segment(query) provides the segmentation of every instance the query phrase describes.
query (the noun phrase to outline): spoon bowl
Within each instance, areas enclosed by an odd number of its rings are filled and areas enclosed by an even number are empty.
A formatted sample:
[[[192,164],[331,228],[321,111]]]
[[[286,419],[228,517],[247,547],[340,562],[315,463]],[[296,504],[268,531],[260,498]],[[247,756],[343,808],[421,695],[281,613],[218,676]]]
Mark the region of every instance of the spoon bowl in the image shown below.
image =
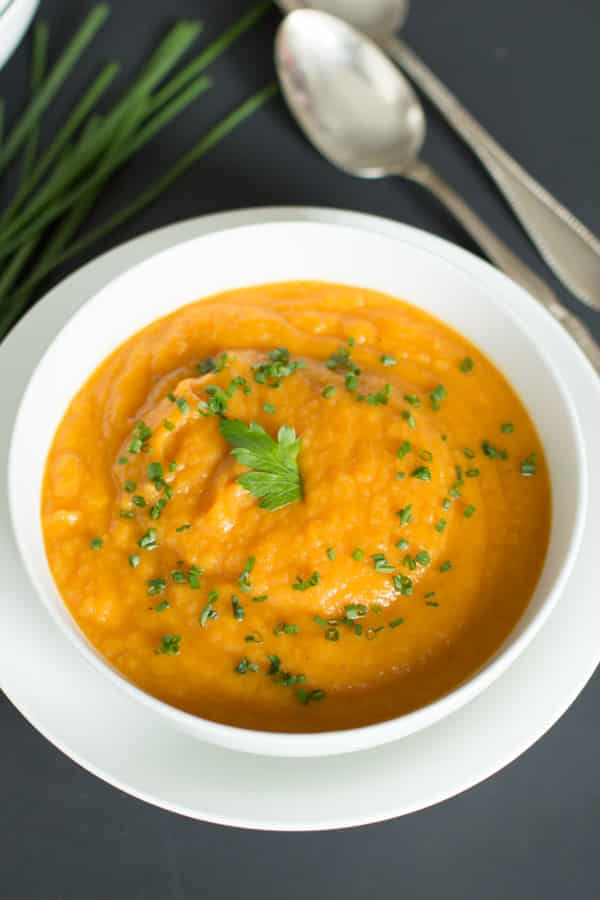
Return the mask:
[[[340,19],[317,10],[301,10],[288,15],[279,28],[275,45],[275,61],[286,101],[309,138],[330,161],[351,174],[370,178],[407,172],[415,162],[424,140],[426,128],[422,106],[410,84],[375,44]]]
[[[312,8],[320,10],[345,20],[355,28],[376,39],[382,39],[397,31],[403,25],[408,14],[409,0],[351,0],[319,0],[315,3],[308,0],[278,0],[278,4],[284,12],[291,12],[299,9]]]

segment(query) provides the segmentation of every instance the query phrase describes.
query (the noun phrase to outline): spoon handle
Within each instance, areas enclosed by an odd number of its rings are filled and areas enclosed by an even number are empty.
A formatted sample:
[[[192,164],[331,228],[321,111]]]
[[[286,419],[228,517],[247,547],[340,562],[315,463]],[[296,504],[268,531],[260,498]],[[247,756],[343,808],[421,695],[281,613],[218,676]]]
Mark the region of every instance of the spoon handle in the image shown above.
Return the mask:
[[[586,327],[581,321],[562,305],[550,287],[512,252],[446,182],[425,163],[418,161],[410,170],[401,172],[404,176],[429,189],[450,212],[499,268],[536,298],[565,329],[571,336],[586,356],[596,371],[600,376],[600,347]]]
[[[490,135],[407,45],[399,39],[391,38],[383,44],[384,49],[410,76],[436,106],[481,161],[497,184],[546,262],[579,299],[595,309],[600,309],[600,240],[523,169]]]

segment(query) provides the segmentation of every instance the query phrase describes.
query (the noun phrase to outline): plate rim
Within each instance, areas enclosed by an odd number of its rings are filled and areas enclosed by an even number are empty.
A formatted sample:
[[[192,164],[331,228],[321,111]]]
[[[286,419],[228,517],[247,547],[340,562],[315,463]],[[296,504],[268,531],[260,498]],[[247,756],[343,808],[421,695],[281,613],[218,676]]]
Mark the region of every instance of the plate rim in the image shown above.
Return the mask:
[[[212,233],[245,224],[258,224],[263,221],[278,222],[296,221],[327,222],[385,234],[393,236],[392,232],[422,249],[444,249],[452,255],[452,261],[473,276],[471,266],[488,268],[496,275],[496,270],[467,251],[443,239],[415,227],[373,215],[318,207],[260,207],[253,209],[239,210],[194,218],[149,232],[115,248],[90,261],[51,290],[45,297],[56,299],[70,282],[87,274],[112,256],[129,253],[152,240],[174,238],[173,243],[178,243],[188,238],[174,236],[178,233],[203,225],[211,229],[204,233]],[[91,761],[83,758],[37,720],[37,716],[7,694],[12,703],[38,731],[80,766],[127,793],[153,804],[193,818],[198,818],[226,825],[267,830],[321,830],[358,825],[381,820],[381,816],[366,816],[359,814],[345,821],[301,822],[285,825],[234,818],[229,815],[222,818],[176,804],[168,804],[144,791],[133,788]],[[432,805],[457,794],[489,777],[513,760],[539,739],[560,717],[583,688],[595,670],[598,660],[592,660],[586,670],[585,676],[553,713],[552,721],[511,749],[499,763],[496,759],[486,771],[453,786],[450,792],[441,791],[439,797],[429,798],[426,802],[385,814],[382,818],[390,818]],[[28,313],[24,320],[31,322],[33,318],[42,316],[39,307]],[[110,280],[137,264],[135,260],[119,270]],[[8,340],[18,340],[21,322],[14,330]],[[578,360],[588,366],[588,375],[594,372],[577,349]],[[59,332],[67,320],[62,316]],[[553,326],[560,332],[559,323],[552,322]],[[358,751],[358,755],[372,751]]]

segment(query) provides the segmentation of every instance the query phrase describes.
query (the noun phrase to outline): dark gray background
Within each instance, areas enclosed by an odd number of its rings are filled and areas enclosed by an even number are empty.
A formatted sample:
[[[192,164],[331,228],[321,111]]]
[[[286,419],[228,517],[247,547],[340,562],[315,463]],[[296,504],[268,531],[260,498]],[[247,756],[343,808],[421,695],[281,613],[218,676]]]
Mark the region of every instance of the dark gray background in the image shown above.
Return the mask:
[[[231,898],[285,897],[394,898],[463,900],[597,898],[600,892],[598,837],[600,833],[600,679],[598,673],[571,709],[542,740],[508,768],[472,790],[437,807],[394,821],[349,831],[293,835],[246,832],[189,821],[151,807],[118,792],[77,767],[38,735],[4,698],[0,698],[0,747],[3,835],[0,844],[0,895],[8,900],[187,900],[192,897]],[[595,0],[415,0],[405,34],[436,71],[511,153],[596,232],[600,233],[599,179],[600,119],[598,111],[600,4]],[[403,181],[361,182],[337,173],[307,146],[289,119],[280,100],[274,101],[173,187],[157,205],[90,252],[90,256],[132,236],[176,220],[218,210],[256,205],[309,204],[344,207],[397,218],[471,247],[463,233],[428,196]],[[114,180],[110,198],[97,213],[102,217],[148,184],[216,118],[272,76],[271,47],[278,16],[274,11],[214,68],[216,87]],[[131,73],[168,24],[180,17],[202,17],[206,23],[206,38],[213,36],[247,6],[244,0],[128,0],[114,3],[114,12],[48,118],[62,115],[101,60],[115,56]],[[563,291],[542,264],[484,173],[432,110],[425,154],[528,263],[549,279],[566,303],[583,315],[600,337],[600,316],[585,311]],[[52,49],[62,45],[90,5],[82,0],[42,0],[41,9],[51,26]],[[13,113],[25,97],[28,42],[0,74],[0,91]]]

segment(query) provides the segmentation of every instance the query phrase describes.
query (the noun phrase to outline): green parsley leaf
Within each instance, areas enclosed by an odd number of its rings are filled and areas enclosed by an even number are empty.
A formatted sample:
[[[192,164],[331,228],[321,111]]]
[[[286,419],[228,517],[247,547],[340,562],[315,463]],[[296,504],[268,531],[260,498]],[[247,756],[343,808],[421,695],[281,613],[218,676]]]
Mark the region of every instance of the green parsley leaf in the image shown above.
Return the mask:
[[[102,548],[103,544],[103,539],[100,537],[94,537],[90,542],[90,546],[93,551],[98,551]]]
[[[298,457],[302,438],[297,439],[295,430],[283,424],[279,430],[276,442],[260,425],[253,423],[247,425],[239,420],[221,419],[220,429],[223,436],[234,448],[231,452],[241,464],[247,466],[251,471],[240,476],[237,480],[245,489],[261,500],[259,507],[273,511],[302,499],[302,482],[298,462]]]
[[[472,371],[474,367],[474,361],[469,357],[464,357],[459,364],[460,371],[464,373],[468,373]]]
[[[178,655],[180,651],[180,643],[182,639],[180,635],[170,635],[162,635],[160,645],[156,652],[160,654],[173,655]]]

